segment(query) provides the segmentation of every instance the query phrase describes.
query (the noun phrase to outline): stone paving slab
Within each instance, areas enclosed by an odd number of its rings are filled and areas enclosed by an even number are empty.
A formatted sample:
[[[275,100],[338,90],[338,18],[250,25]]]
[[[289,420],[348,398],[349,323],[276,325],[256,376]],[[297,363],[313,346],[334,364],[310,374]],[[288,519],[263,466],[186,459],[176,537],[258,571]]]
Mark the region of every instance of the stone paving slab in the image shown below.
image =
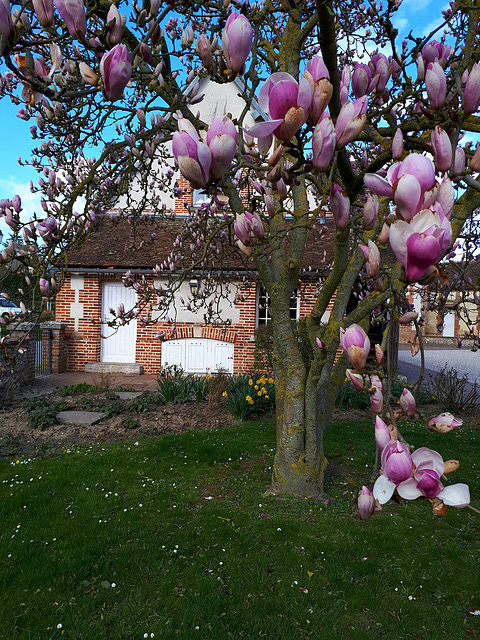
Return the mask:
[[[105,413],[101,412],[77,411],[62,411],[57,414],[56,418],[59,424],[72,424],[93,425],[100,421],[101,419],[105,417]]]
[[[129,400],[134,399],[142,395],[142,392],[139,391],[135,392],[118,392],[119,391],[115,392],[115,394],[119,399],[124,400]]]

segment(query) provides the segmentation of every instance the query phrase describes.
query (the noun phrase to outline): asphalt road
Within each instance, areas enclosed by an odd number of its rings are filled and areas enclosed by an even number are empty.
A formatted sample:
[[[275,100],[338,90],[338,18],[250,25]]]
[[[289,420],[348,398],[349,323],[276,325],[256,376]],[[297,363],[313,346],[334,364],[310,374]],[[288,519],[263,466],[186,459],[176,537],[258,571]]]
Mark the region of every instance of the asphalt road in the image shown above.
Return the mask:
[[[437,372],[446,367],[456,369],[459,377],[463,377],[466,374],[470,383],[476,382],[480,383],[480,351],[476,352],[472,352],[468,348],[438,349],[427,347],[425,349],[425,369],[431,372]],[[401,349],[398,354],[399,369],[410,380],[410,374],[414,372],[414,368],[418,370],[420,366],[420,353],[412,358],[410,351]]]

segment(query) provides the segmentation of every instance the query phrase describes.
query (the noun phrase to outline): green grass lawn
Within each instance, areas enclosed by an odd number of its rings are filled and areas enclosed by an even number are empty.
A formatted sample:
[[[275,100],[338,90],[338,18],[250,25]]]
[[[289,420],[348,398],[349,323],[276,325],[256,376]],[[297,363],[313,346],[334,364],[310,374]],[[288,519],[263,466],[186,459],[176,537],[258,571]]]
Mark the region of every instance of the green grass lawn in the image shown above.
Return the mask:
[[[253,639],[284,640],[309,638],[322,640],[480,638],[480,619],[470,612],[480,608],[479,578],[479,516],[469,510],[449,509],[446,517],[434,517],[428,501],[390,503],[370,521],[357,520],[352,499],[359,487],[369,479],[374,459],[373,421],[368,423],[332,424],[326,439],[326,453],[332,460],[324,502],[265,497],[273,462],[274,424],[263,422],[105,446],[73,448],[56,457],[34,460],[7,460],[0,462],[0,565],[1,639],[86,639]],[[459,458],[462,465],[450,482],[469,482],[474,506],[479,506],[478,471],[479,437],[467,426],[445,435],[428,434],[411,424],[402,431],[410,443],[436,448],[446,459]]]

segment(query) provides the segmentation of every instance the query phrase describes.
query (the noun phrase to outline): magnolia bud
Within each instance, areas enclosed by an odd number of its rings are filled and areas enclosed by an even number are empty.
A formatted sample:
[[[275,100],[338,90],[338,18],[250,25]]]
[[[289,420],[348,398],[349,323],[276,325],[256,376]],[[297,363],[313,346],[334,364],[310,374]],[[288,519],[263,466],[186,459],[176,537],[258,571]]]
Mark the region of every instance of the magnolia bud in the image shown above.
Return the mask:
[[[383,364],[385,360],[385,355],[383,350],[380,344],[376,344],[375,347],[375,356],[376,364],[379,365]]]
[[[444,474],[446,475],[455,471],[459,468],[459,461],[457,460],[449,460],[444,463]]]
[[[411,311],[401,315],[398,320],[400,324],[404,325],[408,325],[409,324],[418,318],[418,313],[414,312],[415,311]]]

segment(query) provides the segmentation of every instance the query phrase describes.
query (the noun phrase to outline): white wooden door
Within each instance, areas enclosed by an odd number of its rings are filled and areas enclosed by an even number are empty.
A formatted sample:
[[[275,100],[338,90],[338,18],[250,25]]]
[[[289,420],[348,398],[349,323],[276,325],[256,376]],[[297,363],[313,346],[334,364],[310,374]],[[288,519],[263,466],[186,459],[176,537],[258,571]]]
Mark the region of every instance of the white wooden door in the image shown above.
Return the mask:
[[[187,373],[199,373],[201,374],[212,373],[223,370],[233,374],[234,345],[227,342],[202,338],[186,338],[184,339],[172,340],[162,343],[161,360],[162,367],[175,365],[180,366]]]
[[[105,323],[113,317],[110,312],[110,308],[116,310],[122,302],[127,311],[133,308],[136,303],[136,294],[134,290],[123,286],[122,282],[104,282],[102,290],[102,326],[101,361],[115,363],[135,363],[136,333],[136,320],[134,319],[127,324],[116,328],[111,328]]]
[[[442,335],[445,337],[455,337],[455,312],[448,312],[444,317],[443,322],[443,326],[444,326]]]

